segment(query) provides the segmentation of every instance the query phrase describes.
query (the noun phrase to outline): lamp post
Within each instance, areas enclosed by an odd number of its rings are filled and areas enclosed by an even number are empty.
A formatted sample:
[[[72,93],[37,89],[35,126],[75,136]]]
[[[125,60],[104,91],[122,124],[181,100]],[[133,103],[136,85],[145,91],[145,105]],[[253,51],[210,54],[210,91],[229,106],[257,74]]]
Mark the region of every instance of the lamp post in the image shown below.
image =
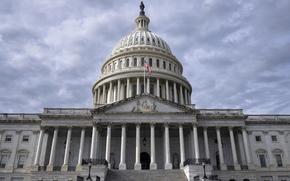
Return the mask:
[[[207,179],[205,168],[206,167],[206,163],[204,162],[202,162],[203,170],[204,176],[203,174],[203,179]]]
[[[91,164],[91,159],[88,164],[89,168],[88,178],[87,176],[86,180],[92,181],[91,175],[90,175],[92,163]]]

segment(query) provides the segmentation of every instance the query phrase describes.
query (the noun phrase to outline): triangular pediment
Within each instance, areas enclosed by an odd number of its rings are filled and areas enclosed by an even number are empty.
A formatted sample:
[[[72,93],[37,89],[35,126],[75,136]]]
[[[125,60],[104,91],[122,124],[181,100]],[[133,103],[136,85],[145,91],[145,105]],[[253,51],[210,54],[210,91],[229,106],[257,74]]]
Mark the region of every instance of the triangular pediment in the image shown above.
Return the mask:
[[[188,112],[194,112],[194,109],[190,107],[185,106],[169,101],[163,99],[152,95],[142,94],[144,95],[140,95],[133,97],[129,98],[110,104],[95,109],[94,112],[113,113],[126,113],[130,112],[149,113],[168,113],[173,112],[177,113]]]

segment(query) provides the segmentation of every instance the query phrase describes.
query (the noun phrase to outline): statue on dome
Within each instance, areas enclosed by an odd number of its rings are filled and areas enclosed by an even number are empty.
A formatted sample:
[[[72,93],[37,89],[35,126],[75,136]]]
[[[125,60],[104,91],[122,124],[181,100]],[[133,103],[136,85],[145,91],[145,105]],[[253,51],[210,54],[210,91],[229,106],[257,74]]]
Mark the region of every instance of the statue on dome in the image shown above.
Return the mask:
[[[145,15],[145,10],[144,12],[145,4],[144,6],[143,1],[141,1],[140,8],[141,12],[140,10],[140,15]]]

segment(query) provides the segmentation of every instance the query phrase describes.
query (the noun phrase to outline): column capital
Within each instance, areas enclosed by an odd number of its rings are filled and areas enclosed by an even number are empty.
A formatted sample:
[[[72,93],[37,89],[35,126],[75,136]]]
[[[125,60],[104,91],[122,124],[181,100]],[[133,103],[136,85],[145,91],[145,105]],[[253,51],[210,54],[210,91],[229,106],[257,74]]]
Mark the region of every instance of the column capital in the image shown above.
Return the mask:
[[[216,128],[215,126],[216,130],[220,130],[221,128],[221,126],[216,126]]]
[[[203,130],[207,130],[208,128],[208,126],[202,126]]]
[[[234,127],[233,126],[229,126],[228,129],[231,131],[233,131]]]

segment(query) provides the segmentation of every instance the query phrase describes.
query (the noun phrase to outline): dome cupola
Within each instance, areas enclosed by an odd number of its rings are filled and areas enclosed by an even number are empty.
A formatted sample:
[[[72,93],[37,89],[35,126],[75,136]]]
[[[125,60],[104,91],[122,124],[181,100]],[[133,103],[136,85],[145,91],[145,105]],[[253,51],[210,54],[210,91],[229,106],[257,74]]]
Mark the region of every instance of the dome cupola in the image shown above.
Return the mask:
[[[97,80],[93,86],[94,104],[96,106],[108,104],[141,94],[150,94],[181,104],[190,104],[191,86],[184,76],[182,76],[183,70],[182,65],[172,53],[167,43],[159,36],[149,30],[150,19],[145,14],[143,1],[141,3],[139,16],[135,19],[136,27],[134,31],[125,36],[117,43],[112,52],[103,65],[101,71],[102,72],[101,77]],[[150,74],[144,73],[144,65],[146,61],[153,71]]]

